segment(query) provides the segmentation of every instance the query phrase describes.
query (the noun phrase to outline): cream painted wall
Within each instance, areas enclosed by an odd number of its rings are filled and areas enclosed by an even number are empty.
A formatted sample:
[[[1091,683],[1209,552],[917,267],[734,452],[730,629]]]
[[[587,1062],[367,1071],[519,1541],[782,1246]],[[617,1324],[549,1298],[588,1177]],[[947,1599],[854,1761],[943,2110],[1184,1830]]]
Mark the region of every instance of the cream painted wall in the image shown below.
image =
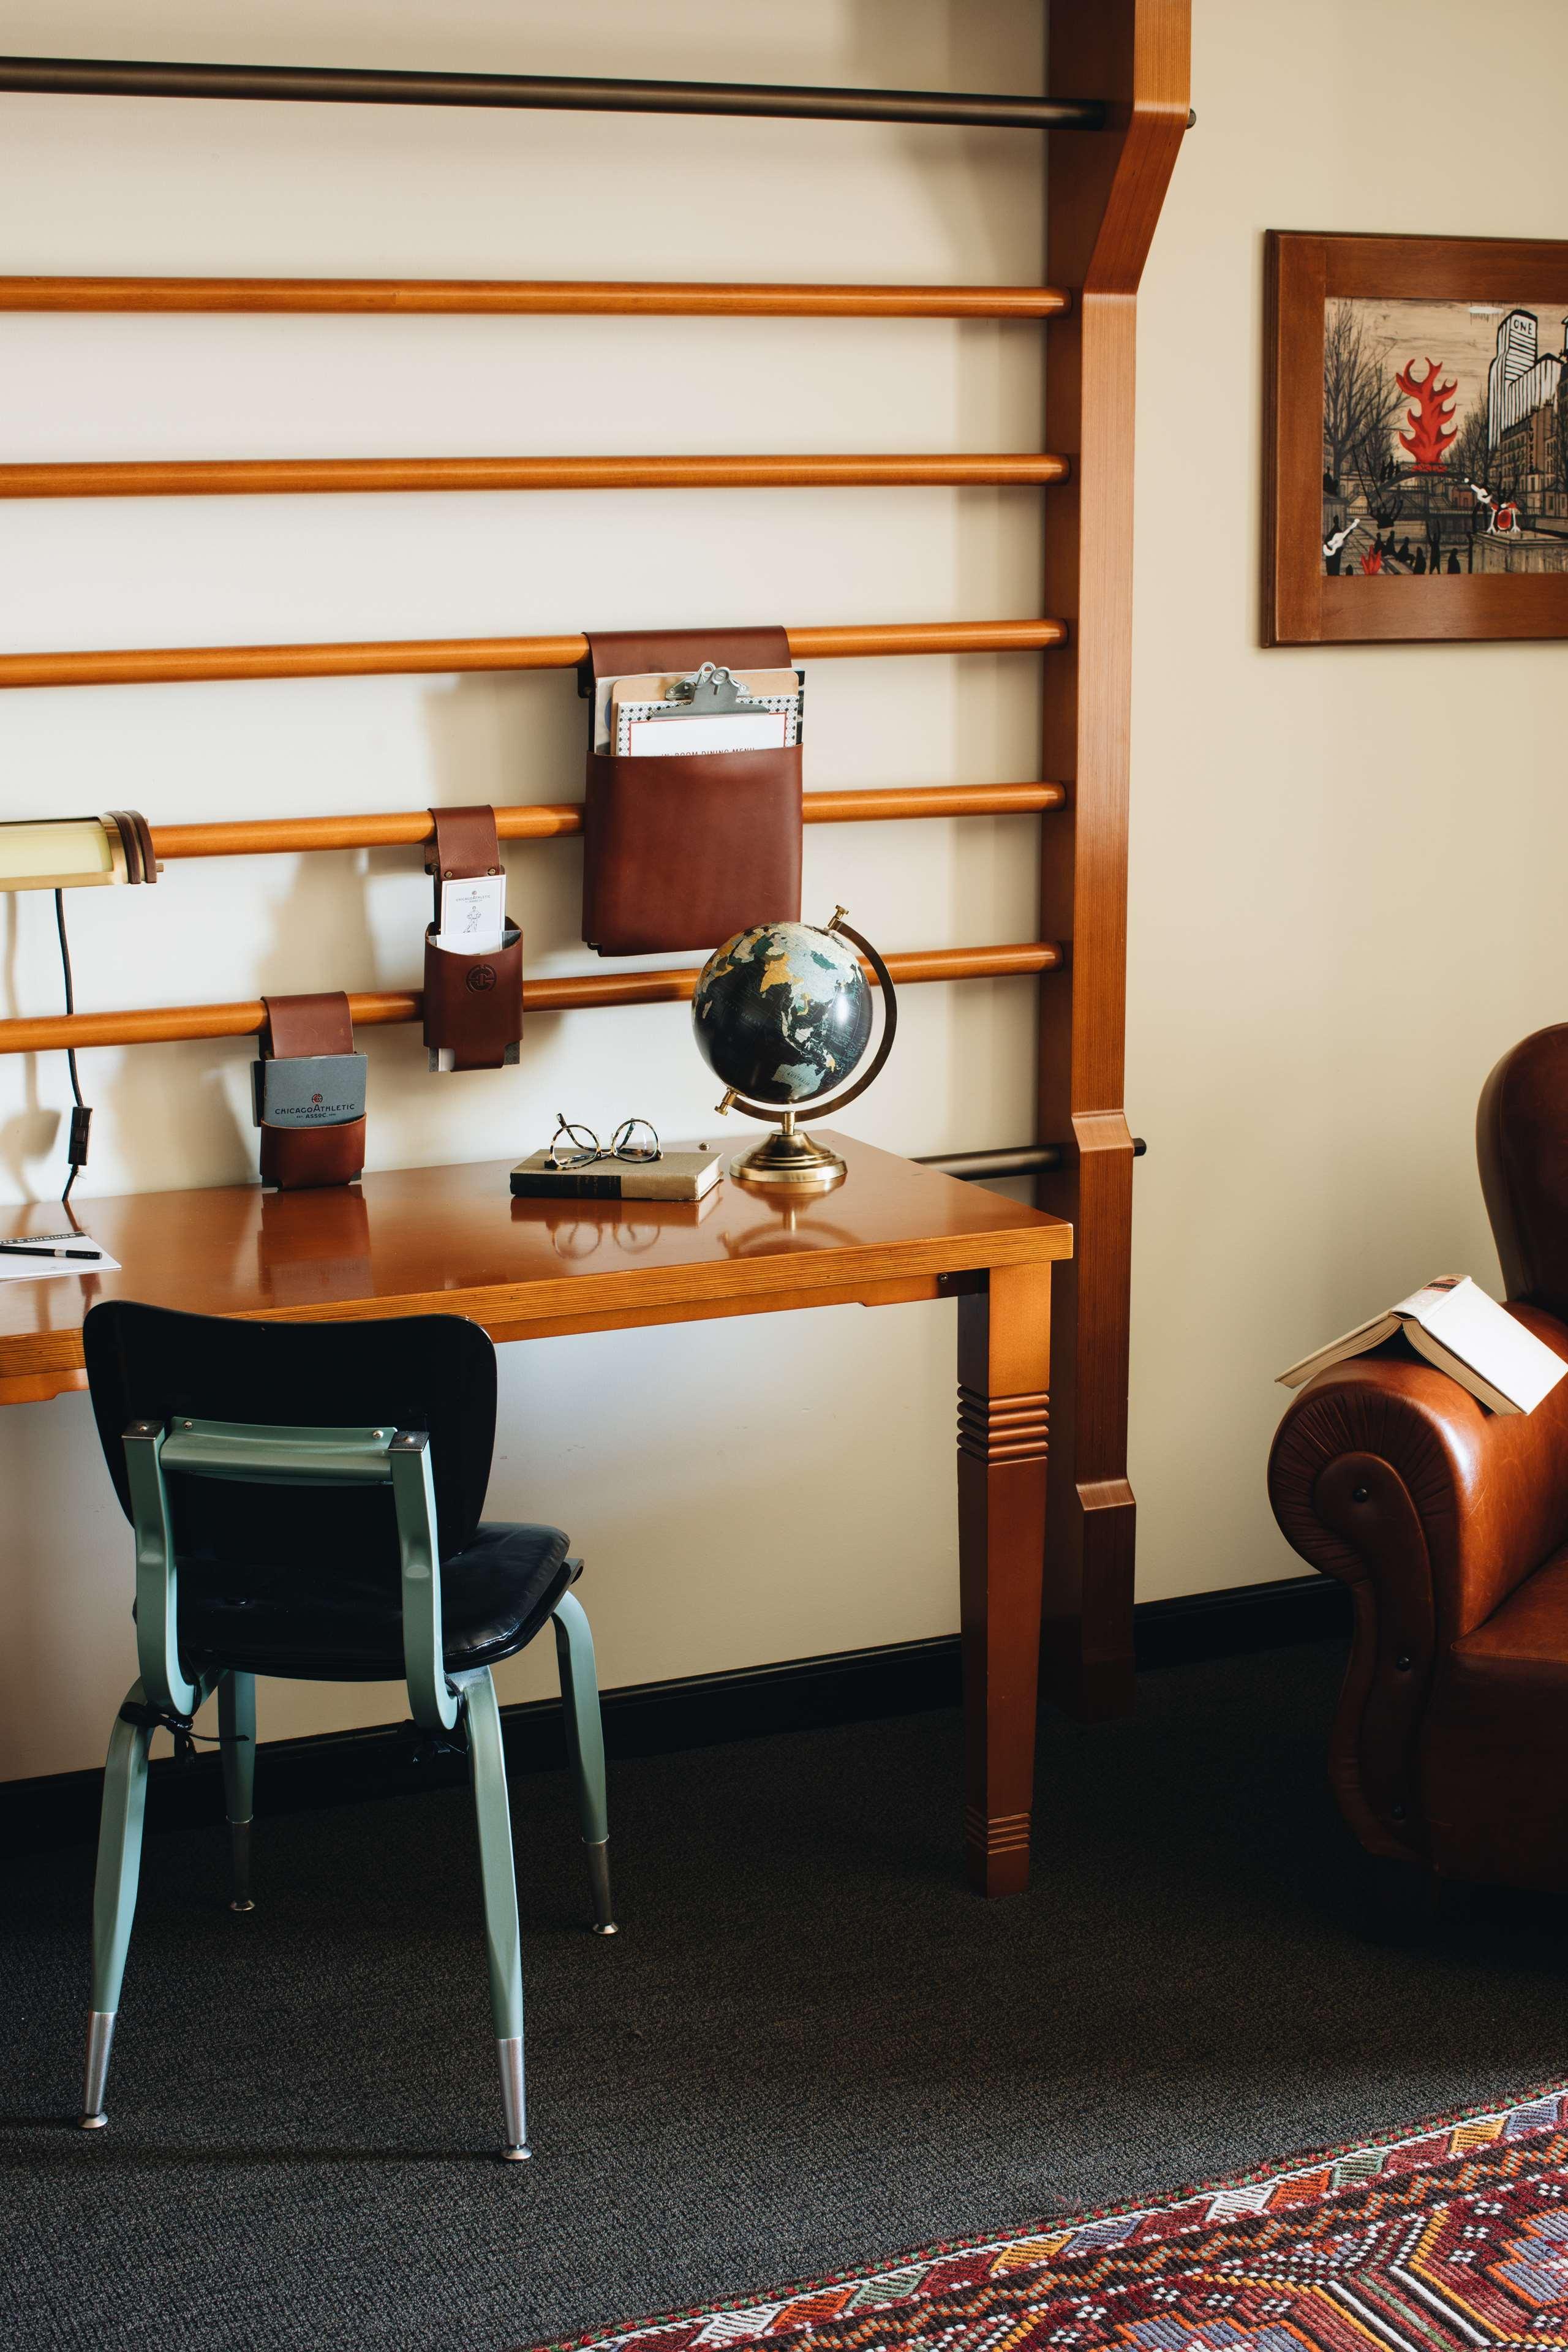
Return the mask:
[[[1568,12],[1554,0],[1494,0],[1478,51],[1476,10],[1460,0],[1313,0],[1310,6],[1195,0],[1194,89],[1198,115],[1158,231],[1141,306],[1129,1108],[1152,1148],[1136,1178],[1132,1479],[1140,1502],[1140,1591],[1201,1590],[1300,1569],[1268,1514],[1262,1465],[1285,1395],[1270,1381],[1293,1358],[1443,1268],[1501,1287],[1473,1166],[1474,1104],[1488,1068],[1515,1038],[1564,1015],[1568,806],[1563,742],[1566,648],[1554,646],[1259,650],[1258,598],[1263,232],[1267,227],[1537,237],[1568,235],[1568,154],[1538,101],[1568,77]]]
[[[1040,143],[1022,134],[602,117],[8,98],[0,101],[0,269],[18,271],[1029,280],[1041,273]],[[506,1349],[492,1511],[560,1519],[584,1554],[606,1682],[624,1683],[948,1632],[955,1626],[952,1307],[804,1316]],[[1038,494],[932,491],[68,503],[7,507],[0,551],[0,644],[15,647],[506,633],[773,616],[793,623],[1021,614],[1038,610]],[[0,319],[0,447],[23,457],[1037,447],[1041,411],[1039,332],[978,323],[18,317]],[[573,797],[581,791],[581,710],[569,676],[73,690],[0,698],[0,815],[131,804],[157,819]],[[622,0],[8,0],[4,45],[13,50],[1037,89],[1041,15],[1011,0],[793,0],[790,6]],[[414,856],[381,855],[183,865],[151,891],[79,895],[70,907],[79,1003],[102,1007],[411,981],[428,892]],[[128,1549],[81,1398],[0,1415],[0,1778],[91,1765],[132,1667]],[[543,1139],[557,1107],[600,1125],[637,1110],[676,1135],[711,1129],[714,1087],[674,1008],[535,1020],[518,1072],[431,1080],[413,1032],[371,1033],[371,1160],[381,1167],[516,1154]],[[1037,773],[1038,663],[978,659],[821,664],[811,673],[809,777],[819,788]],[[1037,924],[1033,823],[816,829],[807,836],[806,908],[825,916],[837,897],[886,948],[1032,938]],[[1033,991],[1019,982],[909,991],[896,1061],[847,1124],[911,1151],[1016,1141],[1030,1125]],[[84,1056],[98,1126],[84,1194],[247,1180],[256,1165],[245,1096],[249,1050],[235,1043]],[[0,1180],[6,1197],[46,1196],[59,1181],[60,1056],[0,1066]],[[536,973],[595,968],[577,937],[578,854],[567,844],[513,852],[510,891]],[[48,899],[0,898],[0,1010],[58,1006]],[[267,1685],[262,1737],[401,1717],[397,1689]],[[508,1700],[553,1687],[544,1654],[506,1671]]]
[[[1137,1173],[1132,1444],[1144,1598],[1292,1572],[1261,1487],[1283,1362],[1440,1266],[1496,1279],[1469,1143],[1478,1086],[1508,1043],[1563,1010],[1562,648],[1258,649],[1261,236],[1266,226],[1549,235],[1568,218],[1568,159],[1552,136],[1465,95],[1474,10],[1458,0],[1195,0],[1195,130],[1180,163],[1142,296],[1129,1110],[1152,1148]],[[0,100],[0,247],[7,269],[1005,278],[1038,274],[1042,198],[1034,142],[926,130]],[[507,1349],[494,1507],[559,1516],[587,1552],[607,1680],[624,1682],[948,1631],[953,1624],[950,1307],[824,1315]],[[0,644],[27,646],[527,630],[763,614],[804,622],[1036,610],[1038,507],[1026,494],[896,493],[12,507],[0,561]],[[979,325],[7,319],[0,322],[3,446],[21,455],[1030,446],[1038,440],[1037,338]],[[130,803],[163,818],[575,793],[579,709],[564,678],[299,683],[16,696],[0,704],[0,814]],[[713,0],[417,0],[395,11],[349,0],[9,0],[7,45],[25,50],[658,72],[1018,89],[1038,87],[1038,14],[1016,0],[809,0],[735,9]],[[81,1000],[100,1005],[403,981],[412,972],[425,886],[401,856],[186,866],[144,894],[77,902]],[[125,1544],[79,1400],[0,1416],[0,1776],[92,1763],[130,1664]],[[708,1125],[712,1090],[675,1013],[654,1010],[535,1023],[519,1074],[429,1083],[410,1034],[373,1034],[373,1155],[382,1166],[521,1150],[559,1102],[595,1120],[635,1107],[689,1132]],[[1030,663],[818,664],[812,676],[811,780],[873,784],[1034,773],[1037,702]],[[814,831],[806,889],[894,946],[1028,936],[1035,916],[1029,824]],[[1031,1017],[1026,984],[909,991],[907,1045],[854,1119],[858,1133],[910,1150],[1014,1140],[1027,1125]],[[100,1191],[242,1180],[253,1163],[237,1046],[91,1055]],[[11,1198],[52,1181],[64,1072],[44,1057],[0,1070],[0,1171]],[[576,970],[574,849],[514,852],[511,887],[537,971]],[[1568,68],[1568,15],[1550,0],[1496,0],[1489,46],[1551,89]],[[0,905],[0,990],[10,1011],[56,1003],[45,904]],[[264,1736],[395,1715],[396,1694],[272,1687]],[[509,1698],[549,1687],[544,1661],[509,1673]]]

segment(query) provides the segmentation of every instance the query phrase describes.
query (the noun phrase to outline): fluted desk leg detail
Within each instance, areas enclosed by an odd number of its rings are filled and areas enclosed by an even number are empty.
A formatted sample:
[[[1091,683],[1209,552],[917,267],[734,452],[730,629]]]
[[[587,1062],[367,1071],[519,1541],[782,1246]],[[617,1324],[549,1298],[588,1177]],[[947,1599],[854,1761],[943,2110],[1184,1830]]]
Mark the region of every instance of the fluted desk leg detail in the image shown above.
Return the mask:
[[[966,1732],[966,1870],[971,1882],[988,1896],[1021,1892],[1027,1884],[1037,1711],[1046,1494],[1051,1268],[1041,1266],[993,1269],[987,1291],[960,1298],[958,1477],[963,1681]]]

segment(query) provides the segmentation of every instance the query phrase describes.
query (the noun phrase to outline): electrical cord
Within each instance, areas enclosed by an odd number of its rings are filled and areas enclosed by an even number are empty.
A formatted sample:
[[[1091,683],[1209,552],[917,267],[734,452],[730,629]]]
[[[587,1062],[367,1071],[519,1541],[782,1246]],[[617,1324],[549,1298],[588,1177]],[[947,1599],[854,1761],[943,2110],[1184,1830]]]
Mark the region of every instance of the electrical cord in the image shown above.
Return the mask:
[[[80,1087],[75,1048],[67,1047],[67,1059],[73,1098],[68,1150],[69,1172],[60,1197],[62,1203],[68,1203],[79,1168],[87,1163],[91,1109],[84,1104]],[[67,1016],[74,1013],[74,984],[65,916],[63,889],[53,891],[63,980]]]

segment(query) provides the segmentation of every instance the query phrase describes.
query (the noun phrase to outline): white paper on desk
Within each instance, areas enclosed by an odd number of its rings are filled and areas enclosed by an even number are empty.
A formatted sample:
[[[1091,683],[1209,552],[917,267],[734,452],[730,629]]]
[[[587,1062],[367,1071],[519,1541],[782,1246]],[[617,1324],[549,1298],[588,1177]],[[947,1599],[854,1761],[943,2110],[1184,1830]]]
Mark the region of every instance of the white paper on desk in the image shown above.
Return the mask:
[[[503,944],[505,927],[504,901],[506,882],[504,874],[444,878],[441,892],[441,917],[435,944],[443,950],[470,955],[486,955],[497,953]]]
[[[62,1276],[79,1276],[119,1269],[119,1262],[104,1251],[88,1234],[68,1231],[0,1235],[0,1239],[37,1245],[47,1244],[100,1252],[93,1262],[44,1257],[32,1258],[0,1253],[0,1283]]]

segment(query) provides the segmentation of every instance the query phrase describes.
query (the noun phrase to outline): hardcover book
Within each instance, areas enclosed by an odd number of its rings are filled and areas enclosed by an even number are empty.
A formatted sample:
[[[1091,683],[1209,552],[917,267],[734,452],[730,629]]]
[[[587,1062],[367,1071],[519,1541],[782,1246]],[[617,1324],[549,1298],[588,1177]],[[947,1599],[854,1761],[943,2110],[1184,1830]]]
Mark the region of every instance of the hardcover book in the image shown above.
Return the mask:
[[[602,1160],[576,1168],[552,1167],[547,1151],[540,1150],[521,1161],[510,1172],[510,1191],[514,1197],[689,1201],[701,1199],[718,1183],[722,1165],[721,1155],[710,1150],[666,1150],[658,1160],[642,1163],[627,1160]]]
[[[1385,1312],[1337,1339],[1279,1376],[1279,1383],[1295,1388],[1335,1364],[1401,1334],[1413,1349],[1498,1414],[1531,1412],[1568,1372],[1568,1364],[1467,1276],[1444,1276],[1434,1280]]]

